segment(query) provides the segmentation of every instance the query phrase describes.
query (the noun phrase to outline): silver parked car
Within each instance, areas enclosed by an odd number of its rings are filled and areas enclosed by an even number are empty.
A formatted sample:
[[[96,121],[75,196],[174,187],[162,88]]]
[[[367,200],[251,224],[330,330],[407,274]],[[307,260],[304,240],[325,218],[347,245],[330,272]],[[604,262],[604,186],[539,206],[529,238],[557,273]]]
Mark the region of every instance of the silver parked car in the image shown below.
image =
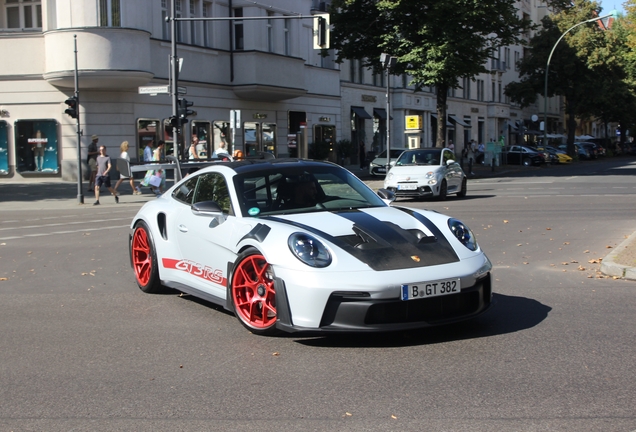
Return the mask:
[[[369,175],[385,175],[386,173],[387,158],[386,155],[387,153],[385,148],[377,157],[373,159],[369,165]],[[400,155],[405,149],[390,149],[390,156],[391,160],[390,163],[392,167]]]
[[[385,179],[384,188],[394,192],[397,197],[414,197],[419,198],[436,197],[443,201],[448,194],[455,194],[460,197],[465,196],[467,191],[467,179],[454,154],[450,149],[429,148],[406,150],[400,155],[395,164],[390,170]]]

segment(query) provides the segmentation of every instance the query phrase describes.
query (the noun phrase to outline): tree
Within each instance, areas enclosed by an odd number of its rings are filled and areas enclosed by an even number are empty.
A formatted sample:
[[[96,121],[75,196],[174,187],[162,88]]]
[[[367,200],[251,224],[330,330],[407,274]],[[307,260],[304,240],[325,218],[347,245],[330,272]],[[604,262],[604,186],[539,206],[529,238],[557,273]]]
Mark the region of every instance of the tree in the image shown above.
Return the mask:
[[[617,47],[611,48],[611,39],[597,21],[583,24],[567,33],[564,38],[555,46],[560,37],[567,31],[577,24],[599,15],[600,11],[597,3],[587,0],[576,0],[553,9],[555,13],[542,19],[543,28],[530,40],[528,54],[517,64],[521,80],[506,86],[505,93],[523,107],[535,102],[539,94],[543,95],[545,91],[545,71],[550,52],[554,49],[548,72],[547,97],[558,95],[564,96],[567,117],[568,143],[568,154],[575,155],[574,142],[577,116],[584,117],[592,115],[601,117],[606,121],[616,120],[616,110],[609,106],[608,98],[617,94],[624,86],[620,85],[622,64],[619,57],[613,55]]]
[[[520,34],[530,28],[531,22],[519,17],[514,0],[492,0],[485,2],[457,0],[334,0],[330,13],[333,27],[331,45],[338,53],[338,62],[347,59],[358,59],[366,66],[372,67],[377,71],[383,69],[379,63],[380,55],[385,52],[398,59],[397,63],[391,72],[397,74],[408,73],[412,78],[412,83],[419,89],[425,86],[435,87],[437,96],[437,146],[441,147],[446,131],[446,103],[449,89],[459,87],[459,80],[463,78],[473,79],[476,75],[487,71],[485,67],[487,61],[500,47],[518,43]]]

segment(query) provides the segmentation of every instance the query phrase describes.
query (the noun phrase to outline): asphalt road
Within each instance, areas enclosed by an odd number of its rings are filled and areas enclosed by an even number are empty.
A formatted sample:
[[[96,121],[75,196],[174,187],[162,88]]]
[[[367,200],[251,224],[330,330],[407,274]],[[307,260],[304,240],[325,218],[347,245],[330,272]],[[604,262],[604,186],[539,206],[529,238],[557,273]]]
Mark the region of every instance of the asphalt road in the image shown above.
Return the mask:
[[[471,226],[494,265],[496,307],[471,322],[414,332],[328,337],[256,337],[247,332],[233,316],[212,305],[187,296],[143,294],[136,286],[128,261],[127,225],[143,200],[126,195],[119,206],[102,199],[102,206],[0,206],[0,431],[207,431],[211,430],[354,431],[636,431],[636,284],[601,276],[598,261],[636,230],[636,163],[630,160],[610,160],[591,164],[523,171],[506,177],[470,180],[468,197],[440,202],[399,201],[398,205],[431,208],[460,218]]]

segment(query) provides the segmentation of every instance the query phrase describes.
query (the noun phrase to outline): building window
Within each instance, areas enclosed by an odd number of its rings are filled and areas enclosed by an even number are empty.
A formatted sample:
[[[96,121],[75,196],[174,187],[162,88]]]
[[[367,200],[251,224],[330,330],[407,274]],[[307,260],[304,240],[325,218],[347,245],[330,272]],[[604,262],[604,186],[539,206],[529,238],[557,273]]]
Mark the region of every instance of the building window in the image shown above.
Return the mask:
[[[469,78],[464,78],[463,81],[464,99],[470,99],[471,97],[471,79]]]
[[[197,32],[197,27],[198,23],[195,21],[189,21],[190,29],[190,43],[194,45],[198,45]],[[190,0],[189,7],[189,17],[193,18],[197,16],[197,2],[193,0]]]
[[[514,55],[515,63],[515,71],[517,71],[519,70],[518,65],[519,60],[520,62],[520,52],[516,51],[515,51]]]
[[[161,0],[162,16],[162,39],[167,40],[171,39],[170,38],[170,31],[169,24],[166,19],[170,16],[168,9],[167,0]]]
[[[358,83],[360,84],[364,84],[364,68],[362,63],[361,60],[358,64]]]
[[[291,55],[290,34],[289,20],[285,18],[284,23],[284,53],[287,57]]]
[[[7,124],[5,120],[0,120],[0,175],[9,175],[8,152],[8,141]]]
[[[204,46],[209,47],[213,47],[212,28],[212,21],[203,21],[203,42]],[[205,18],[213,16],[212,9],[212,4],[208,2],[203,2],[202,14]]]
[[[121,13],[120,0],[99,0],[100,26],[105,27],[121,27]]]
[[[510,48],[504,48],[504,55],[505,67],[506,69],[510,69]]]
[[[234,50],[244,50],[244,33],[243,20],[234,20]],[[234,8],[234,17],[243,17],[243,8]]]
[[[492,84],[491,91],[491,100],[492,102],[496,102],[495,94],[496,86],[496,82],[494,80],[490,83]]]
[[[6,0],[6,12],[7,28],[12,29],[29,29],[42,28],[42,20],[41,1],[29,0]]]
[[[484,85],[484,81],[482,80],[477,80],[477,100],[480,101],[484,101],[485,94]]]
[[[273,37],[273,20],[268,18],[267,23],[267,48],[269,52],[273,52],[274,50]],[[267,12],[268,16],[272,16],[274,14],[270,11]]]
[[[183,42],[183,34],[182,30],[183,24],[182,22],[176,22],[176,41],[180,43]],[[175,11],[176,18],[181,18],[182,14],[182,4],[181,0],[175,0],[175,5],[176,13]]]

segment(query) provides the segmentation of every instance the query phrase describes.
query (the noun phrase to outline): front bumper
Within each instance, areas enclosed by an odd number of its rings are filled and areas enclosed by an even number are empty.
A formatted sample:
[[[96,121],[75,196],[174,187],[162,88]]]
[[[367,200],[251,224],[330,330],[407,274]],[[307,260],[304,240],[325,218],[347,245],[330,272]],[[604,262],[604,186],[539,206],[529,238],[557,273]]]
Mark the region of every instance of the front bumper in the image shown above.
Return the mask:
[[[401,197],[427,197],[434,196],[435,194],[432,188],[427,185],[422,186],[418,186],[416,190],[399,190],[394,186],[386,188],[395,193],[396,196]]]
[[[332,333],[343,332],[372,332],[416,329],[452,323],[473,318],[489,309],[492,303],[492,288],[490,272],[475,281],[473,286],[463,288],[459,294],[406,301],[396,298],[384,299],[372,298],[362,292],[335,291],[330,296],[324,309],[318,328],[309,328],[293,325],[293,317],[287,299],[284,283],[278,279],[276,288],[278,317],[277,328],[286,332]]]

